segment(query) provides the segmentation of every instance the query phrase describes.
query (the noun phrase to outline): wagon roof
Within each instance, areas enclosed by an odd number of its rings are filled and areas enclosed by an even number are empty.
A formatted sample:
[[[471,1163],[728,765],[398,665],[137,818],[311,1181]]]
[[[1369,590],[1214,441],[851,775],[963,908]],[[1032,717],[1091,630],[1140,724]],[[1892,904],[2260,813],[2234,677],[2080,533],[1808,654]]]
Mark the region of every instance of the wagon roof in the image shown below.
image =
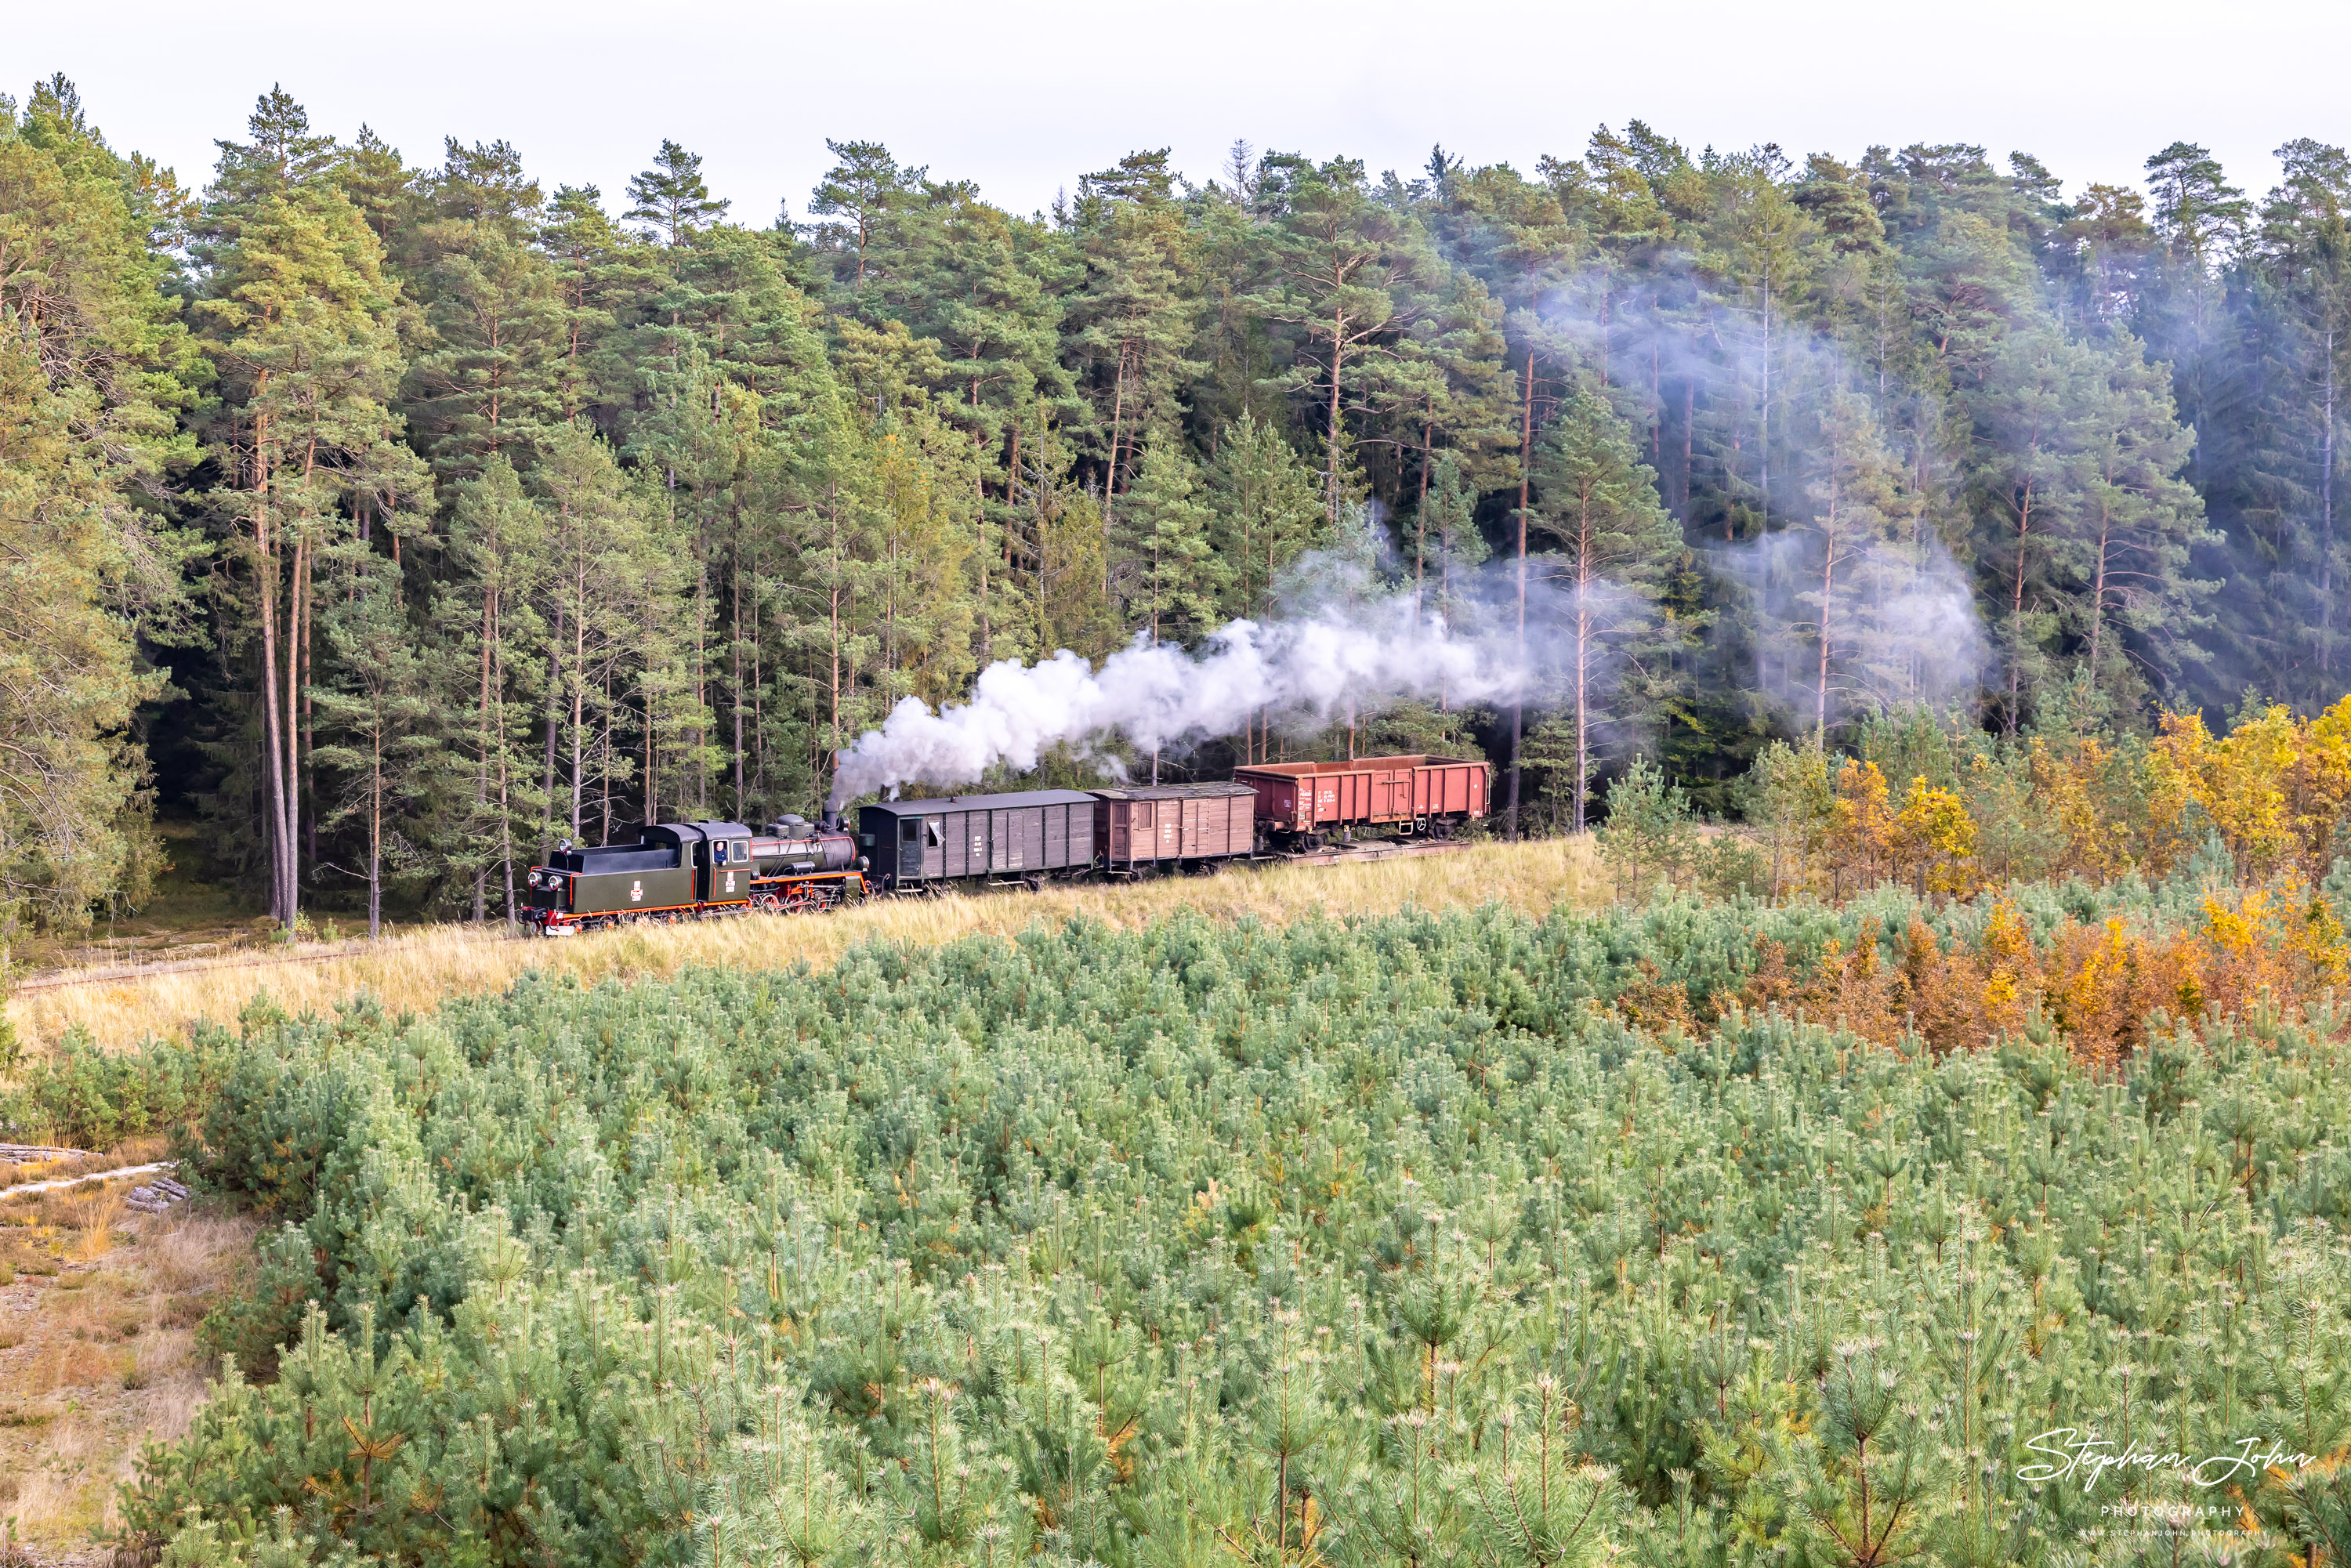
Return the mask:
[[[1389,771],[1410,768],[1432,768],[1485,766],[1472,759],[1423,755],[1405,755],[1314,762],[1301,762],[1249,765],[1235,768],[1236,778],[1255,774],[1294,778],[1352,772]]]
[[[1063,804],[1091,804],[1095,797],[1079,790],[1046,789],[1000,794],[977,794],[934,799],[890,800],[868,804],[860,810],[893,815],[924,814],[979,810],[999,810]]]
[[[1102,799],[1112,800],[1151,800],[1252,796],[1255,792],[1245,785],[1228,782],[1207,782],[1100,789],[1091,792]]]

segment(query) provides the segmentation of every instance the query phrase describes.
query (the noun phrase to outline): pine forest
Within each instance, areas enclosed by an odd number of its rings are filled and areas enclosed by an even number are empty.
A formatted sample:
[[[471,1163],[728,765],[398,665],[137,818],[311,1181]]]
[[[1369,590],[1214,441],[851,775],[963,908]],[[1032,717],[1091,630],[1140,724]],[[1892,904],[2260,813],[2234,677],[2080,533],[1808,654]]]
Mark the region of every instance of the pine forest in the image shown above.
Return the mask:
[[[177,1160],[167,1198],[1,1193],[0,1561],[141,1568],[1841,1568],[2351,1563],[2351,659],[2336,664],[2338,373],[2351,372],[2351,153],[2296,140],[2259,193],[2184,140],[2115,187],[1975,146],[1694,149],[1636,120],[1516,168],[1432,152],[1409,172],[1237,141],[1213,172],[1138,150],[1027,215],[1001,209],[935,150],[831,141],[822,182],[757,214],[712,196],[702,149],[663,141],[621,192],[569,183],[526,141],[399,149],[271,89],[201,176],[115,147],[62,75],[0,110],[0,956],[103,929],[197,872],[298,946],[332,921],[381,950],[427,924],[502,944],[556,846],[635,844],[641,823],[817,817],[893,791],[1221,779],[1247,764],[1425,753],[1491,765],[1491,811],[1468,830],[1493,895],[1259,918],[1170,901],[1134,919],[1081,903],[1008,935],[869,936],[812,962],[791,934],[871,911],[773,918],[764,962],[638,962],[665,933],[589,979],[549,960],[411,1006],[355,987],[330,1007],[279,1005],[257,967],[240,1018],[170,1013],[134,1043],[0,1024],[0,1156]],[[178,1317],[107,1293],[209,1224],[229,1260]],[[83,1448],[91,1401],[141,1390],[166,1342],[194,1359],[172,1416]],[[1538,853],[1584,879],[1540,907],[1500,884]],[[1084,723],[1019,707],[1092,678]],[[1129,685],[1183,722],[1104,716]],[[956,761],[938,741],[992,725],[1010,734]]]

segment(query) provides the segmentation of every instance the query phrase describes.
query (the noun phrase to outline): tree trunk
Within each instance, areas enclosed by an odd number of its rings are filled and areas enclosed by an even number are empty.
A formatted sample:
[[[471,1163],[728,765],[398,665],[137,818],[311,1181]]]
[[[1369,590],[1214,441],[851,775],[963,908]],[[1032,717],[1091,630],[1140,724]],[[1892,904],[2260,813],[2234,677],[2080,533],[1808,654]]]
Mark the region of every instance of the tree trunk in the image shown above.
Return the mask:
[[[1514,693],[1511,721],[1510,780],[1506,835],[1514,841],[1519,837],[1524,698],[1523,694],[1528,559],[1527,514],[1531,493],[1531,404],[1534,374],[1534,353],[1530,345],[1524,370],[1521,439],[1521,479],[1517,513],[1516,566],[1516,651],[1520,668],[1520,689]]]
[[[255,529],[262,651],[261,707],[263,712],[265,771],[268,779],[272,913],[290,932],[295,915],[287,873],[291,849],[287,779],[283,766],[277,703],[277,559],[268,520],[270,470],[266,451],[268,418],[265,413],[256,420],[255,445]]]
[[[312,607],[312,554],[306,537],[298,556],[299,574],[296,595],[296,606],[299,625],[298,645],[299,665],[298,685],[300,694],[302,780],[315,780],[315,730],[311,688],[315,682],[314,616]],[[319,805],[311,797],[306,817],[301,820],[303,842],[308,861],[315,867],[318,858]],[[298,789],[295,796],[298,814],[306,798],[315,796],[315,789]]]
[[[286,779],[286,840],[283,873],[287,885],[286,901],[289,928],[294,924],[298,909],[298,830],[300,815],[300,795],[298,712],[302,546],[300,536],[295,537],[290,575],[285,665],[284,769]]]
[[[583,672],[580,661],[584,654],[584,616],[574,616],[575,655],[571,675],[571,777],[569,821],[571,841],[576,843],[582,839],[581,820],[583,805],[583,758],[584,685]]]
[[[841,741],[841,549],[837,486],[830,495],[831,554],[828,584],[830,628],[830,726],[831,739],[830,764],[837,768]]]
[[[369,937],[371,943],[381,936],[381,876],[383,768],[382,748],[383,723],[380,713],[371,734],[369,858],[369,902],[368,906]]]
[[[1333,349],[1326,438],[1327,458],[1327,507],[1329,518],[1335,523],[1338,517],[1339,479],[1338,464],[1342,430],[1342,370],[1344,341],[1344,311],[1333,316]]]
[[[656,746],[656,710],[654,659],[653,601],[649,594],[644,606],[643,686],[644,721],[643,733],[643,809],[642,821],[648,827],[657,821]]]
[[[1113,420],[1111,434],[1109,465],[1105,472],[1102,511],[1102,522],[1103,564],[1102,593],[1106,601],[1110,590],[1111,538],[1118,451],[1123,420],[1123,382],[1126,362],[1125,347],[1121,343],[1114,392]]]
[[[1759,456],[1761,507],[1764,526],[1768,528],[1771,511],[1770,424],[1771,361],[1771,278],[1770,256],[1767,249],[1763,277],[1762,348],[1761,367],[1761,394],[1759,425]]]
[[[1593,632],[1591,601],[1592,584],[1596,574],[1593,566],[1589,497],[1587,493],[1579,510],[1574,664],[1574,697],[1576,737],[1576,766],[1573,784],[1573,829],[1579,835],[1586,830],[1589,772],[1589,658]]]
[[[2105,603],[2105,591],[2112,549],[2113,517],[2110,506],[2101,503],[2098,544],[2094,577],[2093,618],[2087,667],[2091,685],[2095,688],[2100,664]]]
[[[496,623],[496,588],[486,587],[483,594],[477,712],[476,821],[486,814],[489,793],[490,724],[490,705],[492,673],[492,651]],[[474,888],[474,922],[478,925],[486,920],[486,865],[477,870]]]
[[[2331,692],[2332,586],[2333,549],[2331,494],[2335,427],[2334,410],[2335,396],[2335,343],[2337,330],[2331,322],[2326,332],[2325,382],[2325,422],[2321,481],[2322,521],[2322,548],[2320,568],[2321,629],[2320,646],[2320,667],[2323,677],[2328,677]]]
[[[1817,675],[1814,747],[1816,751],[1824,749],[1825,724],[1825,693],[1831,667],[1832,612],[1835,559],[1833,506],[1832,510],[1832,532],[1823,570],[1823,592],[1821,614],[1819,655]]]
[[[544,781],[541,831],[538,852],[543,862],[549,851],[558,756],[558,737],[562,666],[560,643],[565,617],[565,607],[557,606],[555,634],[549,641],[549,673],[545,704]]]
[[[2022,647],[2022,612],[2027,576],[2027,547],[2032,486],[2028,482],[2020,504],[2017,556],[2012,593],[2011,667],[2005,730],[2013,738],[2019,726]]]
[[[1426,543],[1426,510],[1428,491],[1429,469],[1433,450],[1433,418],[1425,417],[1423,459],[1420,468],[1418,501],[1416,517],[1416,547],[1415,579],[1416,628],[1421,623],[1424,616],[1424,586]]]
[[[739,561],[730,549],[730,570],[732,609],[729,646],[730,670],[729,676],[733,708],[735,810],[737,821],[747,821],[746,786],[744,710],[742,675],[742,591]]]

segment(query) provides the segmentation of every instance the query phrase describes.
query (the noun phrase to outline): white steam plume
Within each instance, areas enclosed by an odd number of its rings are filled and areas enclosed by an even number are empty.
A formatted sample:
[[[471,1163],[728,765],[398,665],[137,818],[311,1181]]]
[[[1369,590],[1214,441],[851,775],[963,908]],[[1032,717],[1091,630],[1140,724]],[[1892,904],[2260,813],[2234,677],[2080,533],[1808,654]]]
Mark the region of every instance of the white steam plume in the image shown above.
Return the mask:
[[[1407,591],[1347,603],[1328,603],[1272,622],[1236,620],[1211,635],[1196,652],[1143,640],[1105,658],[1099,669],[1066,649],[1031,666],[1003,660],[981,672],[969,700],[933,710],[911,695],[839,756],[831,803],[917,781],[942,786],[977,780],[998,761],[1026,771],[1057,743],[1088,748],[1100,738],[1122,735],[1140,750],[1180,750],[1206,738],[1239,732],[1261,709],[1277,720],[1326,724],[1402,699],[1444,695],[1454,702],[1495,702],[1527,693],[1554,619],[1547,605],[1530,605],[1529,644],[1520,656],[1514,608],[1488,603],[1465,620],[1481,630],[1474,636],[1449,630]]]

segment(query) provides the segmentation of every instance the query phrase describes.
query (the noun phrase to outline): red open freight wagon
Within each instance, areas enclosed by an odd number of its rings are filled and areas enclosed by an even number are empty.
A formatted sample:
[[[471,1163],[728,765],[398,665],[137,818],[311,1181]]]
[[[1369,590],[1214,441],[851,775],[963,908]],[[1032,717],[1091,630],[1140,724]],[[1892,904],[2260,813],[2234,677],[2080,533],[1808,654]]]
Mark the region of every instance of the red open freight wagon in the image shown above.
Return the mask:
[[[1333,761],[1253,765],[1235,769],[1233,782],[1249,786],[1255,792],[1257,826],[1276,842],[1320,841],[1323,837],[1363,827],[1400,824],[1405,831],[1447,836],[1457,824],[1485,816],[1489,806],[1489,767],[1484,762],[1424,756],[1403,756]]]

